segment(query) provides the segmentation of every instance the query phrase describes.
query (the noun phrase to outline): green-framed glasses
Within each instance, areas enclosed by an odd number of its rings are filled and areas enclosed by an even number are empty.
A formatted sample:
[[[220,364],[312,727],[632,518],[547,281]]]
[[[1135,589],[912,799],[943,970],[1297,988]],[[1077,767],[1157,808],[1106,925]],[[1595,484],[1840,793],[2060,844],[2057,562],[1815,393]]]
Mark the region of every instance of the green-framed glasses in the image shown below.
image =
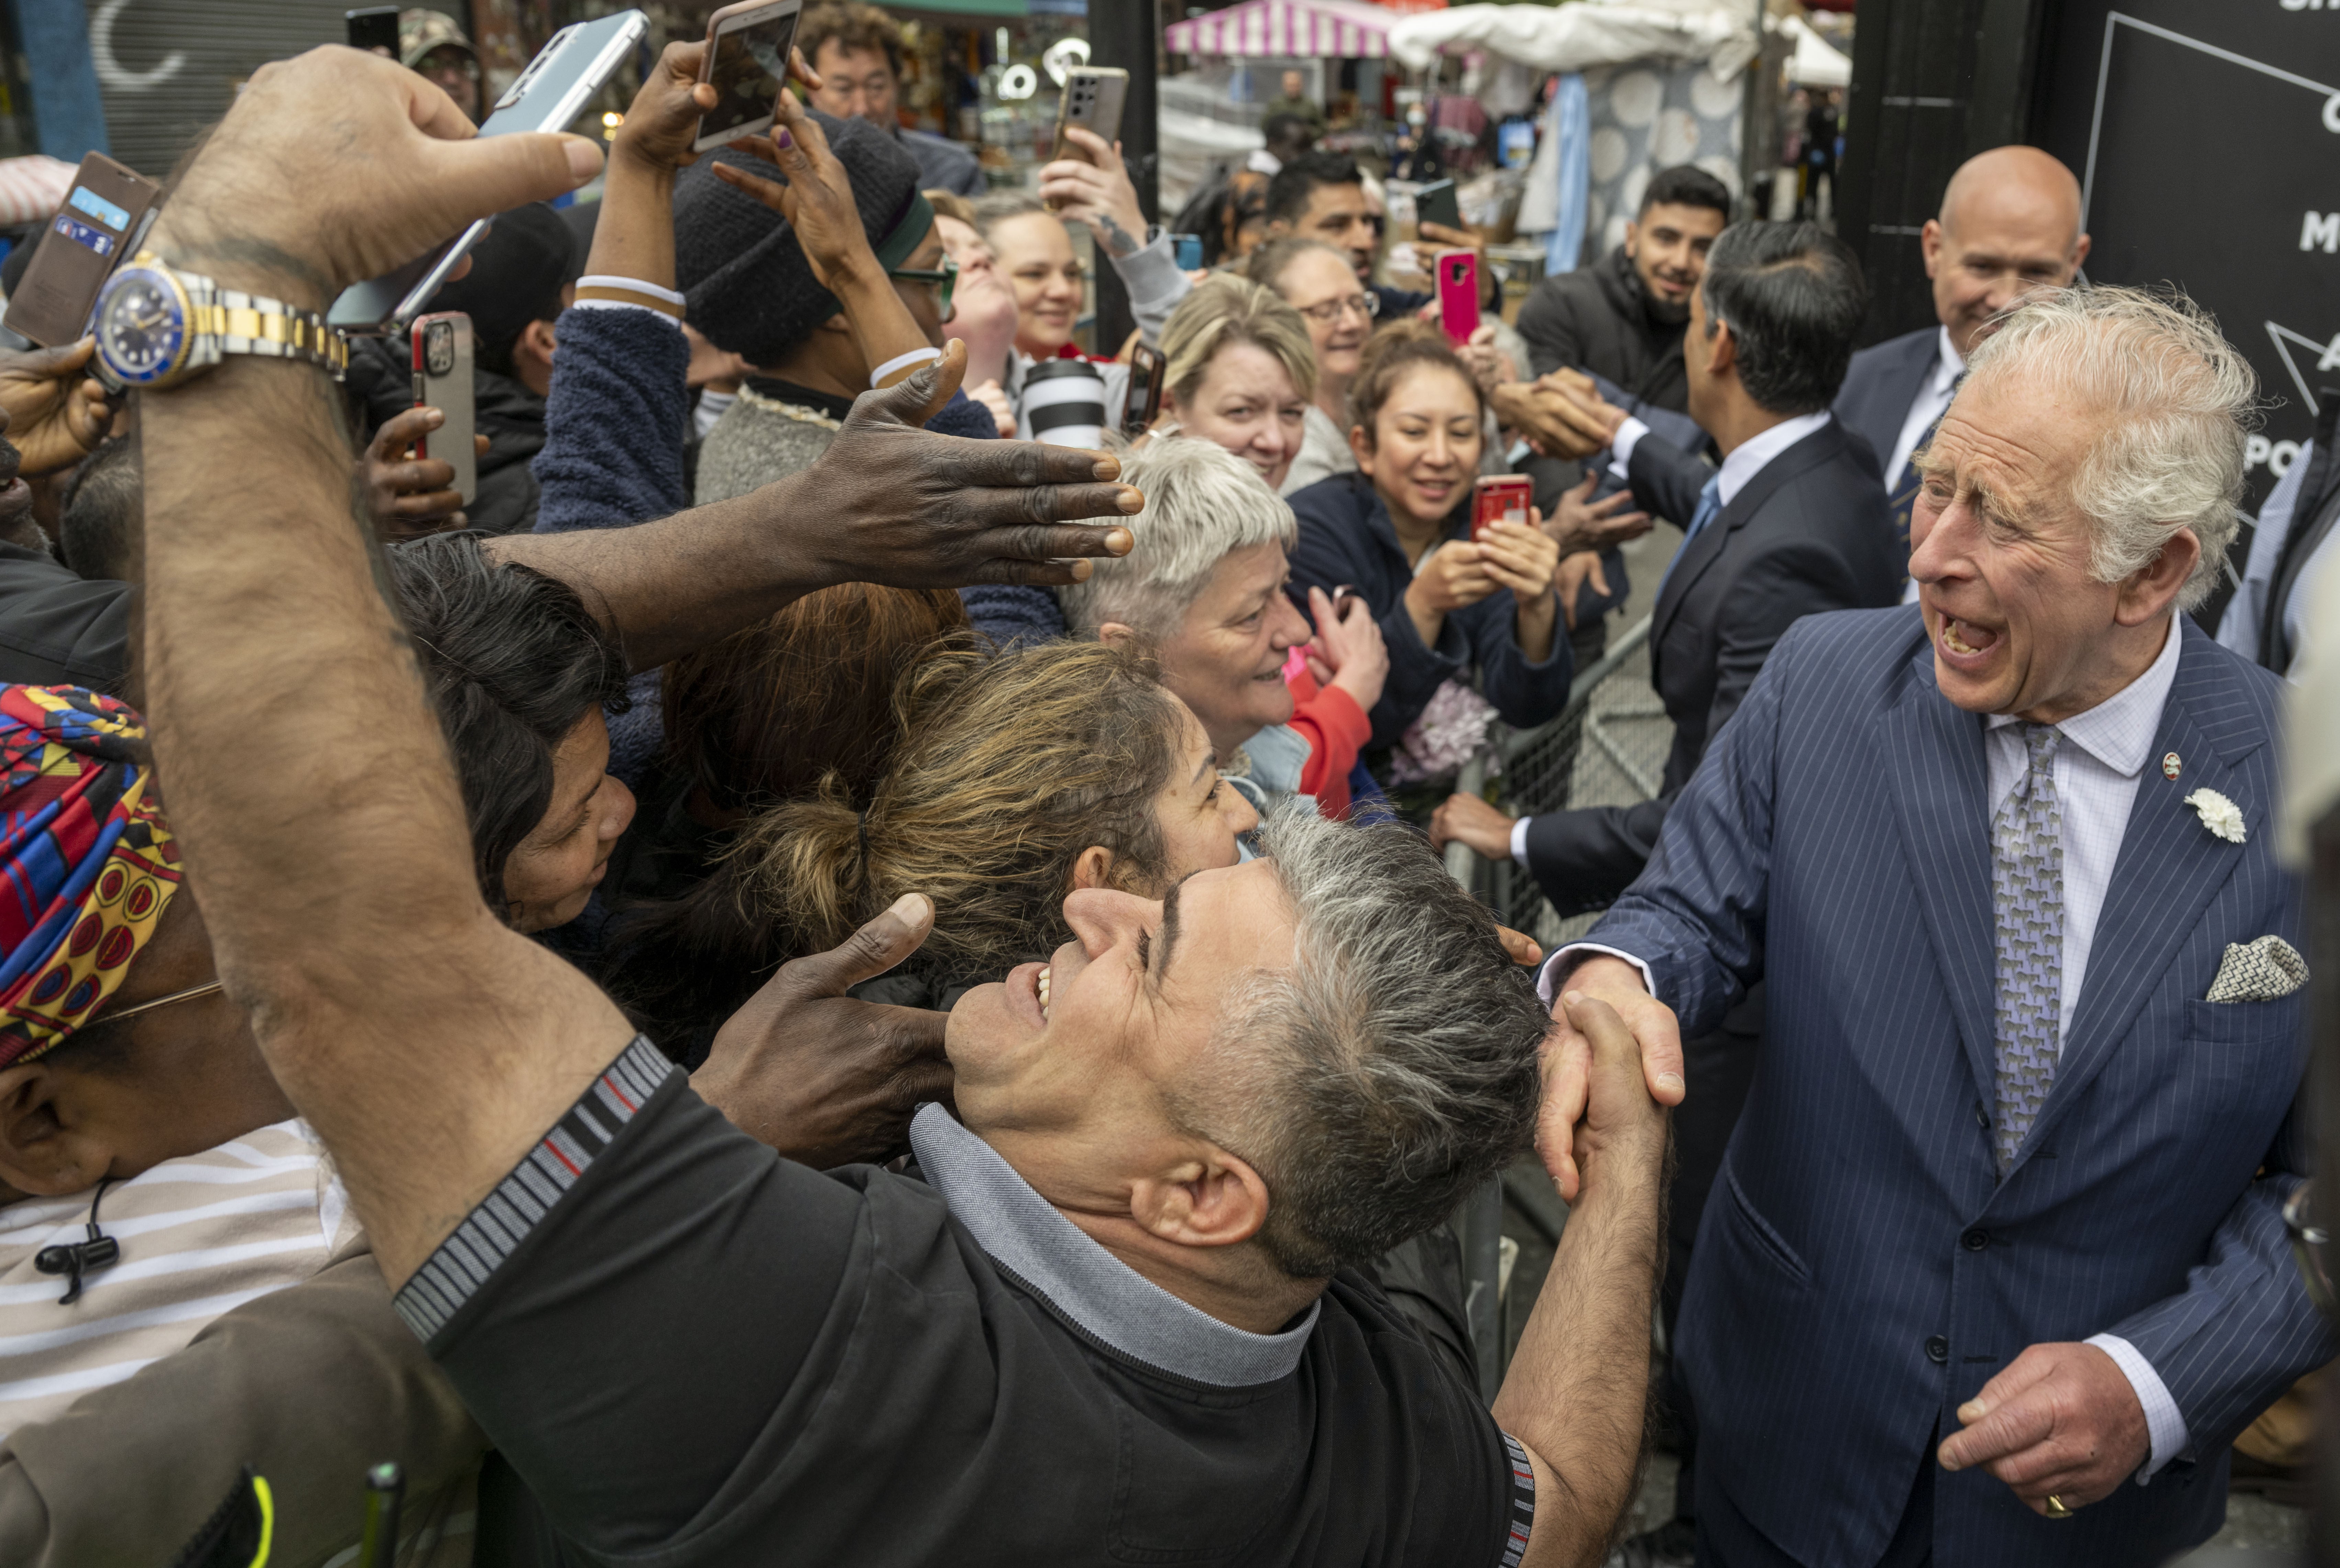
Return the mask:
[[[960,270],[955,260],[946,256],[939,269],[895,268],[887,275],[896,280],[937,286],[937,290],[941,318],[947,321],[952,314],[952,300],[957,280]]]

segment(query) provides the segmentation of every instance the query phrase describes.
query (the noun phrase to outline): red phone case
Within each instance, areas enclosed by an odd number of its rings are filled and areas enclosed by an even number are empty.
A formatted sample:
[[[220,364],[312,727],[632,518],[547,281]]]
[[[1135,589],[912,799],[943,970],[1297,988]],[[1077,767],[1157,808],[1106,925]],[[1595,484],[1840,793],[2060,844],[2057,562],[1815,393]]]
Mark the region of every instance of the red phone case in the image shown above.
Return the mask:
[[[1492,522],[1512,515],[1524,523],[1532,504],[1532,482],[1528,478],[1511,476],[1482,476],[1474,481],[1472,537],[1476,541]]]
[[[1463,250],[1445,250],[1437,253],[1434,264],[1443,329],[1453,343],[1465,344],[1480,324],[1479,290],[1476,253]]]

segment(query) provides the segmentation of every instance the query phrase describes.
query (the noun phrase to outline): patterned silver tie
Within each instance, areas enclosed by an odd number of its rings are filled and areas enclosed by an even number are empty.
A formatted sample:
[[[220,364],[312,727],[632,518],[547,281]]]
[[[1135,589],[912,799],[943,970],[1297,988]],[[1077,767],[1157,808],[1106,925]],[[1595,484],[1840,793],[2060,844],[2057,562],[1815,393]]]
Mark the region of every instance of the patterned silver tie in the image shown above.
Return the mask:
[[[1993,873],[1997,965],[1997,1136],[1999,1170],[2007,1171],[2048,1094],[2057,1066],[2064,912],[2062,816],[2052,769],[2062,734],[2052,726],[2026,724],[2022,732],[2028,759],[2026,774],[1995,816],[1993,826]]]

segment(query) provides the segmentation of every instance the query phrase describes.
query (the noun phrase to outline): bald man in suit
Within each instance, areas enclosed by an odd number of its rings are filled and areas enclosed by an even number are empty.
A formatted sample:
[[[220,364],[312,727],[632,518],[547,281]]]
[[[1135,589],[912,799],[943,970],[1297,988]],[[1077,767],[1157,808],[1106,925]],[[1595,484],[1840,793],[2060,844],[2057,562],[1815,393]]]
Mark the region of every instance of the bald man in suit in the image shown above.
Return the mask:
[[[1935,301],[1938,323],[1855,353],[1833,407],[1839,422],[1865,440],[1876,455],[1906,557],[1917,478],[1909,460],[1927,442],[1947,409],[1970,354],[1998,316],[2032,290],[2071,283],[2089,252],[2090,237],[2082,231],[2081,194],[2077,179],[2062,163],[2037,148],[2012,144],[1979,154],[1958,168],[1945,190],[1940,214],[1925,224],[1919,240]]]

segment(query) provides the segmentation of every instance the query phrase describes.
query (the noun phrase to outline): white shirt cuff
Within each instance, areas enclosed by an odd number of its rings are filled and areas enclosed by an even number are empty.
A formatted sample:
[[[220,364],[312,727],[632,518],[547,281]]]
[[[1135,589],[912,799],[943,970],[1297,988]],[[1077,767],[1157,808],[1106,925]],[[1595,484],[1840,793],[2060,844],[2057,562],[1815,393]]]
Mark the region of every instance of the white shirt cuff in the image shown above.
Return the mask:
[[[571,308],[639,310],[664,316],[680,326],[687,305],[683,295],[673,289],[640,280],[610,275],[587,274],[577,279]]]
[[[929,346],[910,351],[888,360],[871,371],[870,384],[873,390],[879,389],[886,379],[898,372],[933,362],[943,357],[943,351]]]
[[[1631,964],[1640,973],[1645,987],[1654,997],[1655,987],[1653,975],[1646,962],[1631,954],[1600,944],[1579,942],[1563,947],[1552,955],[1540,972],[1538,979],[1539,995],[1548,1007],[1560,991],[1560,982],[1585,959],[1597,955],[1612,957]]]
[[[1516,819],[1510,835],[1510,851],[1512,860],[1523,869],[1529,866],[1527,849],[1527,833],[1532,818],[1522,817]]]
[[[2133,1387],[2147,1417],[2151,1446],[2148,1459],[2136,1474],[2140,1485],[2186,1450],[2189,1439],[2184,1417],[2156,1369],[2131,1344],[2113,1334],[2098,1334],[2083,1342],[2109,1355]]]
[[[1649,431],[1649,426],[1636,417],[1629,415],[1621,423],[1611,444],[1611,459],[1609,471],[1619,480],[1628,480],[1630,459],[1639,442]]]

